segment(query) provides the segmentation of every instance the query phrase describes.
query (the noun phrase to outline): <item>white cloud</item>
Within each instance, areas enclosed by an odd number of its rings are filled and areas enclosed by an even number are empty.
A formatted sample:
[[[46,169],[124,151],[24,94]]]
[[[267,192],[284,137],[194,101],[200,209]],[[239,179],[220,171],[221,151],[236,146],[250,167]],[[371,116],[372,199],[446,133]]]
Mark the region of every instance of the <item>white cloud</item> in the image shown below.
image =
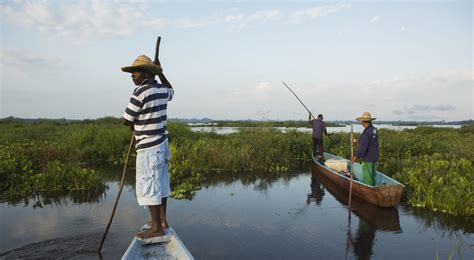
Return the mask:
[[[334,5],[328,5],[318,6],[301,10],[296,11],[290,14],[290,20],[294,22],[294,23],[298,23],[306,19],[313,19],[324,16],[328,14],[337,12],[347,8],[350,8],[351,6],[347,4],[336,4]]]
[[[383,79],[377,79],[366,81],[339,81],[335,83],[328,83],[320,82],[316,85],[301,86],[300,89],[295,89],[297,93],[309,107],[313,107],[313,112],[320,111],[331,114],[328,118],[346,119],[354,117],[364,111],[370,111],[382,120],[461,120],[473,117],[473,99],[474,72],[469,69],[444,69],[416,75],[398,75]],[[347,111],[340,109],[329,109],[336,104],[351,104],[351,109]],[[329,111],[319,110],[325,108]]]
[[[249,19],[252,20],[262,20],[264,21],[274,19],[278,17],[281,13],[280,10],[265,10],[261,11],[258,11],[251,15],[250,15]]]
[[[6,22],[22,26],[31,30],[48,34],[48,38],[68,41],[76,43],[82,43],[98,39],[131,36],[137,31],[142,31],[149,28],[158,29],[166,27],[173,27],[187,29],[223,24],[227,24],[231,30],[240,30],[252,24],[278,20],[276,19],[288,20],[298,23],[306,19],[313,19],[351,7],[346,4],[339,4],[318,6],[289,13],[285,13],[277,9],[260,10],[249,13],[236,13],[218,14],[197,18],[160,18],[151,13],[148,2],[139,0],[121,1],[111,1],[96,0],[92,1],[62,2],[41,1],[37,2],[23,1],[0,3],[0,19]]]
[[[379,19],[380,21],[380,16],[375,16],[371,19],[371,23],[378,23]]]
[[[272,84],[269,82],[260,82],[255,88],[257,91],[268,92],[272,90]]]
[[[243,14],[229,14],[231,15],[226,15],[223,19],[224,22],[238,22],[242,21],[242,20],[244,16]]]
[[[1,19],[7,22],[20,25],[33,30],[48,34],[53,37],[74,42],[86,42],[92,39],[118,37],[130,35],[140,28],[159,28],[165,25],[164,19],[155,18],[141,11],[138,5],[126,5],[117,1],[94,1],[60,2],[59,3],[44,1],[40,2],[18,1],[9,5],[4,3],[0,5],[0,9]]]
[[[23,71],[29,71],[33,69],[49,69],[58,68],[62,64],[62,60],[58,58],[56,59],[52,58],[36,52],[32,52],[27,50],[20,50],[18,49],[14,50],[0,49],[0,65],[5,68],[6,67],[14,68]]]
[[[407,106],[405,105],[402,110],[395,110],[392,112],[396,115],[414,115],[420,112],[435,112],[439,113],[451,111],[453,111],[456,109],[451,105],[419,105]]]

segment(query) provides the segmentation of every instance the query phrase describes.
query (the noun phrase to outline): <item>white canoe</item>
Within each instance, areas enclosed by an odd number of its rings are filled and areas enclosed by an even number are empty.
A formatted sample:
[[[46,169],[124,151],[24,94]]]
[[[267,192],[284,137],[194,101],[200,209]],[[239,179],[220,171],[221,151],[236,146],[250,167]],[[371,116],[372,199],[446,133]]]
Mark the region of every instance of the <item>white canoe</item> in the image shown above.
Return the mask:
[[[154,244],[142,245],[142,242],[138,240],[134,237],[130,245],[124,254],[121,259],[123,260],[142,259],[167,259],[188,260],[193,260],[194,258],[180,239],[174,230],[170,226],[166,232],[170,238],[169,242],[158,243]]]

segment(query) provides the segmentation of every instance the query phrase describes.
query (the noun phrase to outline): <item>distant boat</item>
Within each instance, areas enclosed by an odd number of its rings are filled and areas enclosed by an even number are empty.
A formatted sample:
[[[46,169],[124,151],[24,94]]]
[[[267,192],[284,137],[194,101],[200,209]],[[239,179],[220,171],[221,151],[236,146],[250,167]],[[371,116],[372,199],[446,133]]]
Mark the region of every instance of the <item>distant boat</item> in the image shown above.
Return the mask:
[[[404,185],[378,171],[375,180],[377,181],[375,186],[368,185],[360,181],[362,178],[362,169],[360,164],[354,162],[353,167],[353,182],[352,191],[354,195],[368,202],[381,207],[391,207],[399,205],[401,195]],[[337,185],[349,191],[350,185],[350,177],[342,172],[338,172],[326,166],[324,163],[317,160],[312,156],[313,161],[320,172],[331,180]],[[328,153],[324,153],[324,159],[327,160],[331,159],[344,160],[349,164],[349,160]]]
[[[135,259],[139,260],[144,259],[166,259],[189,260],[193,260],[194,258],[180,239],[175,231],[170,227],[166,230],[166,234],[170,236],[170,240],[167,242],[144,245],[138,240],[137,240],[135,236],[131,243],[121,259],[124,260],[130,260]],[[142,228],[144,228],[148,225],[146,225]]]

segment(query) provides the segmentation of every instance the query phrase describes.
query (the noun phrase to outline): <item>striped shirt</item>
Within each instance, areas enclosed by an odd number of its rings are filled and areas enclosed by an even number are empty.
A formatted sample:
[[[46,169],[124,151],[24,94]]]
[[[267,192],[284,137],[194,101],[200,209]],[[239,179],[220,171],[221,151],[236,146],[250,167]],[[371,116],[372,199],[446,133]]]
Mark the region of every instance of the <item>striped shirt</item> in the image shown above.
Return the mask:
[[[167,140],[168,134],[166,129],[167,113],[167,104],[173,97],[174,92],[172,88],[167,88],[160,84],[158,84],[156,80],[150,80],[146,79],[135,89],[123,116],[129,126],[133,124],[135,133],[137,151],[147,149],[153,148],[158,146]]]

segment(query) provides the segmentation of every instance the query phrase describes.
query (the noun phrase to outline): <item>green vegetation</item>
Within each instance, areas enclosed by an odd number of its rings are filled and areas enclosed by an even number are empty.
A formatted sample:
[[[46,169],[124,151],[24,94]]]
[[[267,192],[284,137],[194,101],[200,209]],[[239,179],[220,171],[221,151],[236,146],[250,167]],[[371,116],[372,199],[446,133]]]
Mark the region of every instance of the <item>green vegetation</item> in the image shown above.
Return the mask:
[[[128,128],[121,125],[119,120],[114,118],[105,118],[97,120],[69,121],[64,120],[54,121],[46,120],[28,121],[9,119],[0,121],[0,183],[0,200],[18,200],[36,194],[46,195],[60,191],[96,191],[105,188],[105,179],[96,168],[118,166],[122,164],[132,134]],[[306,134],[296,132],[284,133],[275,130],[256,128],[229,135],[218,135],[214,133],[194,133],[185,124],[169,123],[172,157],[169,171],[173,191],[172,196],[176,198],[192,198],[194,190],[198,190],[205,175],[211,172],[225,173],[241,171],[251,172],[259,171],[277,174],[301,167],[302,163],[308,160],[309,139]],[[135,156],[131,158],[131,165],[134,165]],[[132,169],[129,176],[135,174]]]
[[[100,170],[101,167],[121,167],[132,134],[129,129],[122,126],[117,118],[105,118],[96,120],[71,121],[63,120],[54,121],[48,120],[24,121],[9,119],[0,121],[0,200],[17,200],[37,194],[46,195],[60,191],[77,192],[99,192],[105,189],[105,177]],[[459,129],[423,127],[403,131],[379,130],[381,159],[379,170],[405,184],[404,199],[408,205],[463,216],[474,216],[474,175],[473,171],[474,157],[474,126],[470,124]],[[204,178],[210,178],[215,174],[229,176],[244,175],[253,176],[258,172],[273,176],[281,175],[302,168],[310,163],[310,134],[293,131],[285,133],[266,127],[245,128],[237,133],[222,135],[214,133],[193,132],[186,125],[170,121],[169,127],[172,156],[170,167],[170,177],[174,198],[192,198],[193,192],[199,188]],[[336,133],[329,139],[325,139],[326,151],[348,158],[350,157],[349,133]],[[130,169],[130,179],[133,183],[134,170]],[[130,165],[134,165],[133,157]]]

